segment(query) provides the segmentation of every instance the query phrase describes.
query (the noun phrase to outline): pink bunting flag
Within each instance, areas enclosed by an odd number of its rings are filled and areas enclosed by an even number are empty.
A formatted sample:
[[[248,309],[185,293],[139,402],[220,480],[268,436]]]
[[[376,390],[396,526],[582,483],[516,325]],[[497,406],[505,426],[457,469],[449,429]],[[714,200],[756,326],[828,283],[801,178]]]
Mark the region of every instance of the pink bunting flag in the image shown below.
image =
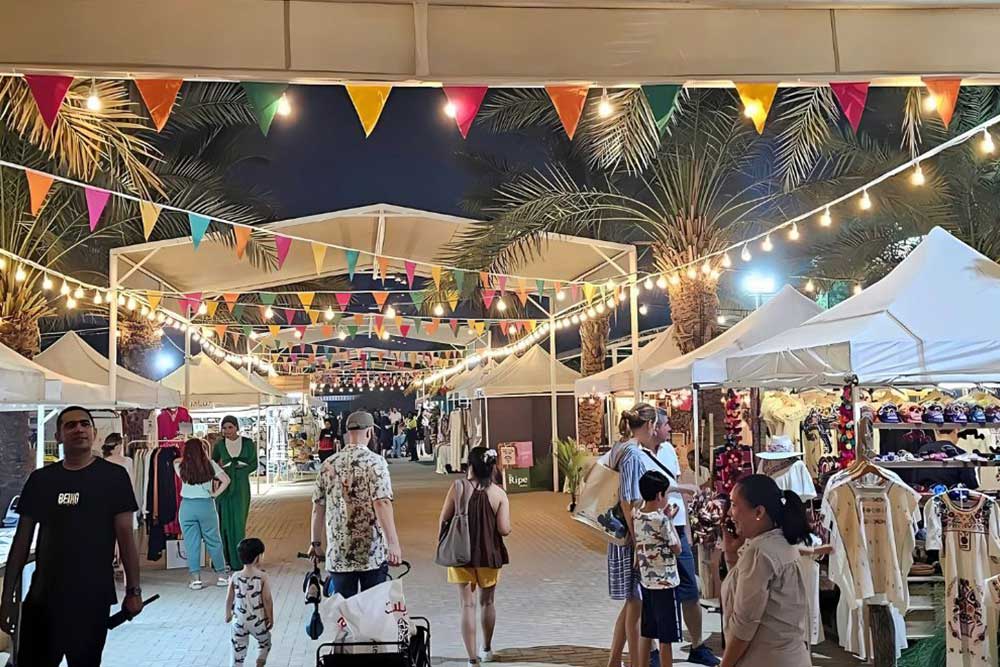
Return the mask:
[[[291,247],[292,239],[288,237],[280,235],[275,235],[275,244],[277,252],[277,265],[279,270],[281,269],[286,260]]]
[[[490,308],[496,296],[496,290],[490,289],[483,289],[481,292],[486,309]]]
[[[844,115],[847,119],[855,133],[857,132],[865,106],[869,88],[869,82],[830,82],[830,86]]]
[[[507,280],[507,276],[503,275],[498,276],[497,283],[498,281],[498,288],[501,295],[505,293],[506,289]]]
[[[411,261],[406,261],[404,264],[405,271],[409,288],[412,289],[415,275],[416,264]]]
[[[197,310],[200,305],[202,296],[202,292],[186,293],[181,300],[181,304],[184,311],[189,315]]]
[[[346,309],[350,302],[351,294],[343,292],[336,292],[335,295],[336,300],[341,309],[342,310]]]
[[[295,318],[296,312],[294,309],[286,308],[282,310],[286,319],[286,323],[291,324],[293,323]]]
[[[467,138],[468,133],[487,91],[488,86],[444,86],[443,89],[448,101],[446,108],[446,113],[455,119],[463,139]]]
[[[25,80],[31,90],[35,103],[46,126],[51,130],[69,88],[73,81],[73,77],[57,75],[24,75]]]
[[[102,213],[110,197],[110,193],[106,191],[93,189],[89,187],[85,189],[85,196],[88,209],[90,231],[94,232],[97,226]]]

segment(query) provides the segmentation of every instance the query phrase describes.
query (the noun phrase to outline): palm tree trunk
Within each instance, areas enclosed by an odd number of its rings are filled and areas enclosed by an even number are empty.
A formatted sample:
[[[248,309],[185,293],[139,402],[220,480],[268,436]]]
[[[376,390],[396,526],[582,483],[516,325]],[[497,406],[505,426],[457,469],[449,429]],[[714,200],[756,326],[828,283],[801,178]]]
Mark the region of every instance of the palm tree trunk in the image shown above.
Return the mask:
[[[581,344],[581,373],[585,378],[603,370],[607,351],[607,343],[610,330],[610,315],[593,318],[581,323],[579,329]],[[597,451],[604,439],[604,401],[597,397],[590,397],[581,401],[578,406],[578,421],[579,445],[590,451]]]
[[[0,412],[0,512],[5,512],[13,497],[20,493],[28,476],[35,467],[35,450],[33,446],[28,412]],[[23,356],[30,359],[39,351],[40,338],[36,319],[10,317],[0,321],[0,341]]]
[[[668,284],[671,318],[674,328],[674,335],[681,352],[686,354],[700,347],[715,337],[719,303],[716,281],[699,276],[693,279],[682,278],[678,284]]]
[[[126,318],[119,319],[119,329],[120,335],[118,343],[121,354],[121,366],[144,377],[152,379],[150,357],[159,342],[156,336],[156,325],[144,317],[130,319]]]

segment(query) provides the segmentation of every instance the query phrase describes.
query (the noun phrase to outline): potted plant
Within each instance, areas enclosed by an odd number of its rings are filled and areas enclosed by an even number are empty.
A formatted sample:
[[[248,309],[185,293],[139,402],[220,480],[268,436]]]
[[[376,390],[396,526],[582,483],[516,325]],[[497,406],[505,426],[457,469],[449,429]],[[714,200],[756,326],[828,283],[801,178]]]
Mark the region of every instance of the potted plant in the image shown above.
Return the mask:
[[[576,440],[572,438],[556,439],[554,443],[559,470],[564,480],[564,488],[571,496],[571,501],[568,510],[573,513],[576,504],[577,494],[584,475],[584,471],[589,455],[587,451],[580,448]]]

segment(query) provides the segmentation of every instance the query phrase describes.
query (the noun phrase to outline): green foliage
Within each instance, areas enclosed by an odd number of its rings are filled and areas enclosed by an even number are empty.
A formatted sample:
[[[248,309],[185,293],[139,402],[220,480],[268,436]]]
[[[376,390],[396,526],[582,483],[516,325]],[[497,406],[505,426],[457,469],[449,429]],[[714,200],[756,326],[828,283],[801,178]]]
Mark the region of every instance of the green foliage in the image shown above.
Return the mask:
[[[927,667],[946,664],[946,644],[943,623],[936,628],[933,636],[920,640],[914,645],[902,652],[898,660],[898,667]]]
[[[581,449],[574,438],[555,439],[553,443],[556,450],[556,456],[560,473],[565,481],[567,489],[571,495],[575,496],[583,479],[584,470],[589,454],[585,449]]]

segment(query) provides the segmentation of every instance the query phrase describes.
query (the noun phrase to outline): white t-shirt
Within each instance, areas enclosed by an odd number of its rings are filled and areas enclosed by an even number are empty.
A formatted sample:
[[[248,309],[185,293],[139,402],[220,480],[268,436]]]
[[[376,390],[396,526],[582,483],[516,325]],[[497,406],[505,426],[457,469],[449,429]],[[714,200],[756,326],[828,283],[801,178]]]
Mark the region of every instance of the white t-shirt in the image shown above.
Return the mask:
[[[674,448],[671,442],[665,441],[660,446],[656,455],[657,460],[665,466],[673,474],[675,479],[671,481],[672,486],[680,482],[680,477],[681,471],[678,457]],[[668,502],[677,506],[678,510],[673,522],[675,526],[683,525],[687,525],[688,521],[686,506],[682,495],[678,492],[672,492],[668,494]]]
[[[643,512],[636,507],[633,511],[636,549],[638,557],[641,585],[648,589],[664,589],[678,587],[680,582],[676,556],[671,550],[672,546],[679,544],[679,538],[676,530],[666,515],[659,511]]]

